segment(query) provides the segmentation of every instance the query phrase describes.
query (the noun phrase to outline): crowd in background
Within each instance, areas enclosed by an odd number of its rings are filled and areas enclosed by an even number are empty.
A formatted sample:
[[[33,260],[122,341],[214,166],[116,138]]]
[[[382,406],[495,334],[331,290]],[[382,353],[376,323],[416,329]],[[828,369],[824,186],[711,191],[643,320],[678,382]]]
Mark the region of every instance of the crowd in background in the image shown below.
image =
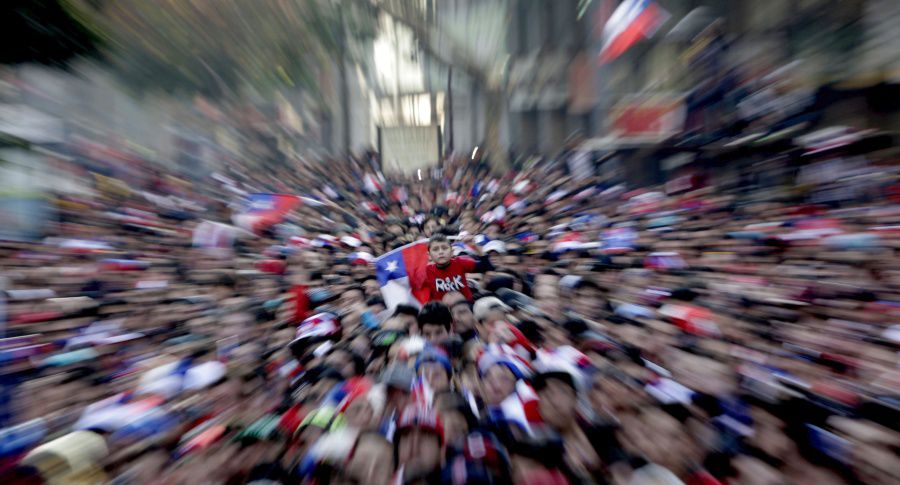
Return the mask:
[[[672,195],[652,186],[636,192],[569,174],[564,163],[546,161],[498,175],[470,158],[448,158],[442,167],[406,179],[379,173],[376,153],[358,159],[300,166],[261,174],[232,170],[193,184],[154,171],[142,188],[98,177],[94,196],[58,198],[57,215],[41,241],[0,243],[0,272],[6,277],[5,327],[0,349],[3,392],[0,437],[0,483],[348,483],[515,483],[520,484],[649,483],[896,483],[900,476],[897,400],[900,299],[900,212],[888,185],[866,182],[866,192],[811,204],[817,188],[864,181],[809,181],[803,193],[752,199],[711,186]],[[468,275],[468,288],[424,305],[388,305],[381,294],[374,258],[435,234],[447,234],[457,257],[487,260],[486,272]],[[281,224],[245,231],[230,224],[236,201],[253,191],[298,194],[306,198]],[[213,243],[197,240],[197,226],[220,223],[224,235]]]

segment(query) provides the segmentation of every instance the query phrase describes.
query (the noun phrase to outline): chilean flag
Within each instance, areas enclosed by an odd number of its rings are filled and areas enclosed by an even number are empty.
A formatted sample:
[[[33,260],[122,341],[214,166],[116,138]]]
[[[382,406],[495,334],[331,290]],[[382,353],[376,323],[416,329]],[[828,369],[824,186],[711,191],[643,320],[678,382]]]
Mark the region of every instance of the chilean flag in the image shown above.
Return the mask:
[[[283,221],[286,215],[301,203],[302,199],[295,195],[264,193],[249,194],[247,203],[243,212],[234,216],[234,221],[237,226],[254,231],[260,231]]]
[[[600,63],[608,63],[621,55],[634,44],[643,38],[651,37],[662,24],[669,18],[669,14],[657,4],[650,0],[624,0],[616,9],[605,25],[603,31],[603,44],[600,54]]]
[[[375,259],[376,277],[381,287],[381,291],[388,308],[393,309],[399,304],[409,304],[418,306],[427,302],[429,298],[429,290],[425,287],[426,269],[428,263],[427,240],[421,240],[393,250]]]

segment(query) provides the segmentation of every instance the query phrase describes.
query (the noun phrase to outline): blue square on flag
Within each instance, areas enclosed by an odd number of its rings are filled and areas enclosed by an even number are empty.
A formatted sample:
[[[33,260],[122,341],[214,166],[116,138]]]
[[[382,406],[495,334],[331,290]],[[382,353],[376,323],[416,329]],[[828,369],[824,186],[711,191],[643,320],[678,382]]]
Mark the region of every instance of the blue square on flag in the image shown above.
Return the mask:
[[[376,274],[386,305],[393,310],[398,304],[423,304],[428,301],[429,293],[424,284],[426,268],[428,263],[427,242],[423,240],[397,248],[381,256],[375,260]]]
[[[376,260],[376,273],[379,284],[383,286],[391,280],[407,277],[406,268],[403,259],[403,255],[401,251],[393,251],[384,255]]]

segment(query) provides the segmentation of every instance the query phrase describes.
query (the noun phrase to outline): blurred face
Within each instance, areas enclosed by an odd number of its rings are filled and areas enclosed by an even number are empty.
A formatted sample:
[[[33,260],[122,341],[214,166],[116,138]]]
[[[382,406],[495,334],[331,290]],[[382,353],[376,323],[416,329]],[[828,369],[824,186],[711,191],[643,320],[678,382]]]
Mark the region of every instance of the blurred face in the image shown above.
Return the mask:
[[[365,281],[364,281],[362,285],[366,296],[368,298],[376,296],[380,296],[380,287],[377,280],[370,279]]]
[[[475,329],[475,320],[474,315],[467,303],[461,303],[463,304],[458,304],[451,307],[451,313],[453,317],[454,330],[458,333],[469,331]]]
[[[605,301],[602,292],[594,288],[581,288],[576,291],[575,307],[579,313],[587,317],[596,317],[600,315],[604,308]]]
[[[627,407],[637,399],[625,385],[617,380],[604,378],[603,376],[599,375],[594,377],[589,397],[592,406],[595,410],[606,409],[613,411],[619,410]]]
[[[623,428],[626,436],[625,445],[629,452],[643,454],[650,461],[665,467],[677,474],[682,473],[684,465],[692,459],[698,450],[691,436],[679,422],[658,408],[643,413],[639,416],[623,420]],[[671,453],[676,448],[680,453]]]
[[[351,340],[350,346],[354,352],[361,356],[366,356],[370,355],[371,349],[371,342],[369,338],[365,335],[358,335],[352,342]]]
[[[498,322],[507,322],[507,314],[503,307],[495,306],[489,311],[481,323],[485,325],[492,324]]]
[[[454,410],[452,411],[445,411],[440,415],[444,430],[445,438],[448,443],[461,443],[464,438],[468,435],[468,424],[463,414]]]
[[[432,432],[418,429],[412,429],[403,434],[398,445],[398,453],[399,463],[405,466],[405,471],[408,476],[420,476],[438,469],[441,465],[441,449],[439,437]]]
[[[365,429],[371,425],[375,421],[374,411],[368,401],[363,395],[353,400],[344,412],[347,424],[353,428],[358,429]]]
[[[461,293],[457,292],[447,292],[442,299],[442,302],[446,305],[451,308],[458,303],[466,300],[465,296]]]
[[[427,324],[422,326],[422,336],[430,343],[435,344],[441,342],[446,339],[449,335],[448,331],[444,326],[440,325]]]
[[[344,351],[335,351],[328,356],[325,360],[325,363],[331,366],[339,372],[343,377],[348,378],[353,376],[355,371],[353,360],[350,354]]]
[[[424,236],[429,237],[434,234],[438,227],[438,225],[436,221],[432,219],[427,221],[423,227]]]
[[[410,399],[410,393],[408,390],[398,389],[394,387],[389,387],[387,393],[386,410],[401,410],[405,408]],[[384,415],[388,415],[387,411]]]
[[[351,273],[354,278],[359,279],[367,275],[371,274],[372,270],[371,266],[367,264],[355,264],[351,266]]]
[[[363,306],[365,303],[364,295],[362,291],[357,289],[353,289],[348,291],[344,293],[342,297],[345,305],[350,306]]]
[[[395,324],[399,326],[397,329],[407,332],[410,332],[417,327],[417,320],[415,316],[405,314],[401,314],[393,318],[399,321]]]
[[[450,379],[443,365],[437,362],[424,362],[420,367],[420,373],[427,381],[429,385],[436,392],[448,391],[450,387]]]
[[[515,390],[516,379],[512,372],[504,365],[495,365],[489,369],[482,378],[482,382],[485,402],[490,405],[498,405]]]
[[[576,404],[577,402],[575,391],[565,383],[557,379],[549,379],[545,388],[538,393],[539,397],[539,408],[541,415],[546,422],[557,429],[565,429],[575,423]]]
[[[347,464],[345,472],[345,479],[337,483],[387,485],[393,473],[392,458],[392,450],[389,442],[383,438],[373,435],[367,434],[360,437],[353,454]]]
[[[515,269],[517,269],[521,262],[519,255],[505,255],[500,258],[503,266]]]
[[[433,262],[438,266],[444,266],[448,264],[452,257],[452,249],[448,241],[437,241],[429,244],[429,254]]]

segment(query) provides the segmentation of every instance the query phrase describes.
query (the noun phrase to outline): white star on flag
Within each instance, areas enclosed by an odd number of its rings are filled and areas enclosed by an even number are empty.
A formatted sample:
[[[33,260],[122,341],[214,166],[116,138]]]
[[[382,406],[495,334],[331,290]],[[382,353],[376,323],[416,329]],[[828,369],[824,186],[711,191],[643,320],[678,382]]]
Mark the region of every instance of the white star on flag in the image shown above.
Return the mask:
[[[398,263],[395,261],[389,261],[386,266],[386,269],[390,274],[398,269]]]

